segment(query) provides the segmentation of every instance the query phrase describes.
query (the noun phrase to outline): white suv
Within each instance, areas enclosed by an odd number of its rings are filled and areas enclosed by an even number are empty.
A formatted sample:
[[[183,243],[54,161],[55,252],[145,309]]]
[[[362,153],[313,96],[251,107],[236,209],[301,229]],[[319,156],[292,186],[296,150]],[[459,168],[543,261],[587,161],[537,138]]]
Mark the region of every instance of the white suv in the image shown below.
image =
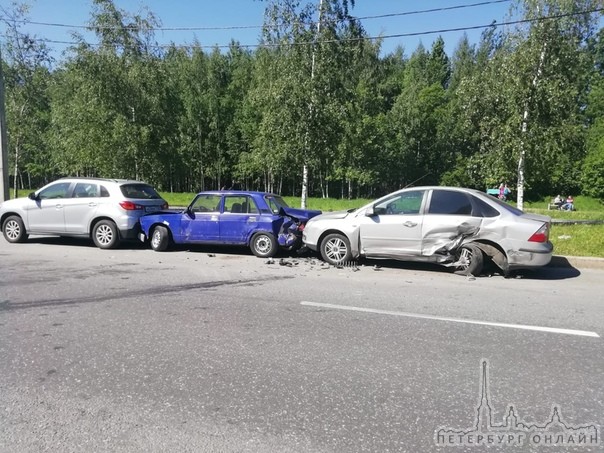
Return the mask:
[[[9,243],[24,242],[30,234],[90,237],[99,248],[108,249],[116,247],[121,239],[135,239],[140,229],[139,219],[143,214],[169,208],[167,202],[163,200],[153,187],[143,182],[128,180],[88,178],[64,178],[51,183],[32,193],[26,198],[13,199],[0,204],[0,223],[4,237]]]

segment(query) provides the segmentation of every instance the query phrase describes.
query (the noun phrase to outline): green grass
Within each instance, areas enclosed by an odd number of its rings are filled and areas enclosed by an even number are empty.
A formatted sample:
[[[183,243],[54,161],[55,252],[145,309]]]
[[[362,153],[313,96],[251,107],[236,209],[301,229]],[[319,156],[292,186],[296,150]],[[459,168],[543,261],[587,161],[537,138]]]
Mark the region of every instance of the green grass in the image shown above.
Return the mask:
[[[558,210],[547,210],[548,203],[552,200],[549,197],[540,201],[534,202],[525,202],[525,211],[549,216],[556,219],[577,220],[604,220],[604,204],[599,200],[595,198],[583,196],[577,196],[574,203],[576,210],[571,212]]]
[[[566,256],[581,256],[604,257],[604,225],[565,225],[553,224],[549,238],[554,245],[554,254]]]
[[[354,208],[359,208],[373,200],[365,199],[355,199],[351,200],[345,199],[325,198],[309,198],[307,201],[307,209],[314,209],[328,212],[333,211],[347,210]],[[283,197],[290,207],[299,208],[301,203],[301,197]]]
[[[178,193],[160,192],[160,195],[167,201],[170,206],[175,206],[184,207],[189,205],[195,196],[197,194],[191,193]]]
[[[567,225],[553,224],[550,236],[556,255],[604,257],[604,225]],[[529,212],[547,215],[555,219],[580,220],[604,220],[604,204],[598,199],[582,196],[576,196],[575,201],[576,211],[572,212],[553,210],[547,210],[547,205],[552,198],[549,198],[534,202],[525,202],[525,210]],[[325,212],[343,210],[360,207],[370,202],[370,199],[356,199],[352,200],[331,198],[327,199],[317,198],[309,198],[307,202],[307,208],[321,210]],[[161,192],[162,197],[172,206],[187,206],[194,197],[195,193],[171,193]],[[283,197],[289,205],[296,208],[300,207],[300,197]],[[23,197],[27,196],[32,190],[24,189],[18,191],[18,196]]]

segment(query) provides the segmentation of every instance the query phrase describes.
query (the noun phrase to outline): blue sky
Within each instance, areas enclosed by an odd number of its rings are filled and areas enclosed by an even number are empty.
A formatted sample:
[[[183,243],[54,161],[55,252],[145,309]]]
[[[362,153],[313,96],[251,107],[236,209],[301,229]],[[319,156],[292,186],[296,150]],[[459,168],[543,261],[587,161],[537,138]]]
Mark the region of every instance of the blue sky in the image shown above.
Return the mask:
[[[114,0],[118,7],[133,13],[140,13],[146,5],[159,18],[163,27],[243,27],[260,26],[263,21],[263,14],[266,3],[258,0]],[[366,18],[361,21],[370,36],[406,34],[465,27],[471,27],[489,24],[493,21],[503,22],[513,1],[504,2],[445,11],[380,18]],[[74,0],[29,0],[32,6],[29,16],[30,21],[72,25],[87,25],[92,7],[90,1]],[[258,43],[259,27],[244,29],[180,31],[158,31],[155,36],[160,44],[191,44],[196,37],[203,46],[227,45],[232,38],[243,44],[253,45]],[[352,12],[355,17],[362,17],[406,13],[414,11],[480,3],[488,0],[424,0],[420,2],[408,0],[356,0],[356,5]],[[428,49],[439,33],[419,36],[388,38],[383,41],[382,53],[389,53],[400,44],[409,56],[421,41]],[[70,34],[73,28],[27,24],[21,30],[33,33],[38,37],[58,41],[72,41]],[[442,33],[449,55],[454,50],[463,32]],[[467,34],[472,43],[478,42],[481,30],[468,30]],[[48,43],[60,60],[60,51],[68,46],[62,44]],[[88,42],[95,43],[95,37],[80,30]]]

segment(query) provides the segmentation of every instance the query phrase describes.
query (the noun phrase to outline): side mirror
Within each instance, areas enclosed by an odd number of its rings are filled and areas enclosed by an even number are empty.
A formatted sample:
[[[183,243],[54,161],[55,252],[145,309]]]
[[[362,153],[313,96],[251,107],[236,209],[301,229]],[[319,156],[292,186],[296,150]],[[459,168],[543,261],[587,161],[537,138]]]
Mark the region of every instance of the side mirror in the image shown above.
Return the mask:
[[[373,205],[366,208],[365,212],[365,216],[370,217],[377,215],[375,213],[374,207]]]
[[[35,192],[32,192],[28,194],[28,198],[31,200],[35,200],[33,201],[40,199],[36,196]]]

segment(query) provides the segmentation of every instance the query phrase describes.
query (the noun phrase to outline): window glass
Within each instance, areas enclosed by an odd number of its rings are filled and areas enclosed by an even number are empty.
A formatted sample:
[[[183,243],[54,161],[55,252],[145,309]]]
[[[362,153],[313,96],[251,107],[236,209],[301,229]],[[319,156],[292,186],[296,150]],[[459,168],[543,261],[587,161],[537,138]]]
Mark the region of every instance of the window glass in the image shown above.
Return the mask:
[[[402,193],[382,201],[374,206],[374,212],[379,215],[393,215],[414,214],[418,214],[420,211],[424,194],[424,190],[416,190]]]
[[[99,196],[98,187],[96,184],[86,183],[77,183],[74,189],[72,196],[74,198],[86,198],[97,197]]]
[[[44,189],[38,193],[38,197],[43,200],[46,199],[55,199],[66,198],[71,184],[70,182],[64,182],[60,183],[54,184]]]
[[[255,201],[253,198],[248,196],[242,207],[242,211],[243,213],[254,214],[258,214],[259,210]]]
[[[157,193],[153,187],[147,184],[137,183],[130,184],[124,184],[119,187],[122,193],[126,198],[135,199],[161,199],[161,196]]]
[[[109,191],[103,186],[100,187],[101,193],[101,197],[110,197]]]
[[[278,214],[281,207],[287,208],[289,207],[287,203],[282,198],[282,197],[274,195],[269,195],[271,196],[265,196],[265,199],[272,212],[275,214]]]
[[[501,208],[505,209],[511,213],[517,216],[521,216],[525,213],[521,210],[497,198],[494,198],[493,201],[498,204]]]
[[[193,212],[218,212],[220,208],[221,195],[208,194],[198,196],[193,203],[191,208]]]
[[[474,215],[480,217],[495,217],[500,215],[499,211],[492,207],[482,200],[476,197],[472,197],[473,203],[475,204],[475,208]]]
[[[226,196],[225,198],[224,213],[243,213],[248,214],[252,213],[256,214],[259,212],[256,204],[253,198],[249,196],[242,195],[240,196]]]
[[[430,214],[461,215],[472,215],[472,205],[468,195],[462,192],[442,190],[435,190],[433,191],[428,212]]]

